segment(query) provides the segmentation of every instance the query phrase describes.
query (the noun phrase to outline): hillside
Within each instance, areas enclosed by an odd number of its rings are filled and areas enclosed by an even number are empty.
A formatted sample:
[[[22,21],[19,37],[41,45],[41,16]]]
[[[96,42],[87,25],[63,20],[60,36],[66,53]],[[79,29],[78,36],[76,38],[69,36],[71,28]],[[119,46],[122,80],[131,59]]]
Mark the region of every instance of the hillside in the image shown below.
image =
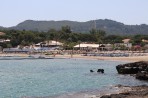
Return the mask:
[[[71,28],[73,32],[77,32],[86,33],[90,31],[90,29],[94,28],[96,23],[96,28],[99,29],[104,30],[109,34],[119,34],[123,35],[128,34],[148,34],[148,25],[143,24],[141,25],[126,25],[122,23],[107,19],[101,20],[103,19],[98,19],[100,20],[95,20],[95,22],[93,21],[82,22],[70,21],[41,21],[27,20],[13,27],[12,27],[8,29],[25,30],[42,31],[48,31],[49,29],[53,29],[53,28],[57,30],[61,29],[62,25],[63,26],[69,25]]]
[[[6,29],[4,27],[0,26],[0,29]]]

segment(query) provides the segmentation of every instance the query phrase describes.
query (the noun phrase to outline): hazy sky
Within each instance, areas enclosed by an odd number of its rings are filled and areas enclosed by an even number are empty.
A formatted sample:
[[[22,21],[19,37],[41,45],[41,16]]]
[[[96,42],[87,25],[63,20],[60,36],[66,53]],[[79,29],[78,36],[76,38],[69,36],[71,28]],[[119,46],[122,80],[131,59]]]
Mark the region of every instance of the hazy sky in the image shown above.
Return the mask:
[[[64,20],[81,21],[85,21],[97,19],[110,19],[125,23],[126,24],[144,24],[142,23],[148,24],[148,0],[0,0],[0,26],[6,26],[4,27],[14,26],[21,22],[25,20],[31,19],[32,20]]]

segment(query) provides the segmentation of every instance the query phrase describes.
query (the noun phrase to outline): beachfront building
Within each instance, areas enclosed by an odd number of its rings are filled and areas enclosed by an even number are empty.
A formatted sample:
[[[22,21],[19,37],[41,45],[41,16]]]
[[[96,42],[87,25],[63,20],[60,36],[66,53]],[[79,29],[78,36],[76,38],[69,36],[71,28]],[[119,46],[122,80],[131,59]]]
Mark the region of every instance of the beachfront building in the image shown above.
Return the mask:
[[[3,52],[3,45],[10,42],[10,39],[0,39],[0,52]],[[1,32],[0,34],[1,36]]]
[[[3,48],[3,53],[29,53],[35,50],[29,46],[24,46],[24,47],[20,45],[16,46],[18,47],[10,48]]]
[[[61,48],[63,45],[64,44],[56,41],[46,41],[44,42],[40,42],[40,43],[28,46],[23,46],[19,45],[15,48],[4,48],[3,51],[5,53],[30,53],[37,52],[35,53],[42,52],[48,52],[49,51],[61,49]]]
[[[148,45],[147,43],[144,47],[144,52],[147,52],[148,54]]]
[[[84,50],[88,51],[95,50],[97,51],[99,46],[99,44],[84,44],[86,43],[82,44],[84,43],[80,44],[74,46],[74,50]]]
[[[142,39],[142,42],[148,43],[148,40]]]
[[[0,43],[10,42],[10,39],[0,39]]]
[[[10,39],[6,39],[2,38],[4,39],[0,39],[0,43],[9,42],[10,42]],[[4,36],[6,34],[4,32],[0,32],[0,36]]]
[[[85,43],[83,44],[84,43],[80,44],[74,46],[74,50],[88,51],[86,52],[93,51],[95,52],[107,50],[112,50],[112,45],[110,44],[87,44]]]
[[[0,36],[2,36],[6,34],[4,32],[0,32]]]
[[[127,48],[131,49],[132,47],[132,43],[130,43],[130,39],[123,39],[122,42],[123,40],[123,44],[121,45],[123,45]]]
[[[30,53],[30,52],[35,50],[33,49],[29,49],[25,48],[27,49],[23,48],[21,49],[19,48],[4,48],[3,51],[3,53]]]
[[[113,45],[111,44],[101,44],[98,49],[101,51],[109,51],[113,50]]]
[[[33,45],[33,49],[34,49],[39,52],[41,51],[45,51],[58,50],[62,48],[63,44],[63,43],[57,41],[51,40],[52,41],[47,41],[41,42],[37,44]]]
[[[114,48],[120,50],[126,49],[130,50],[132,47],[132,43],[130,43],[130,39],[124,39],[123,41],[122,39],[123,43],[116,43],[114,44]]]

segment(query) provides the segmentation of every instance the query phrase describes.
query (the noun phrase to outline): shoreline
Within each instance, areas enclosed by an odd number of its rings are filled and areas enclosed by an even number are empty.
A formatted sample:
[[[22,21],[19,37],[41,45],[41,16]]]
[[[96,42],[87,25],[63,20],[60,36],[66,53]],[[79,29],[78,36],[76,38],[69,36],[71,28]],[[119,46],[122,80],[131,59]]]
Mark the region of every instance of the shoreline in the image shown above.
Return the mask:
[[[148,86],[146,85],[143,85],[139,86],[117,86],[122,89],[123,88],[124,88],[126,89],[121,91],[121,92],[109,94],[110,95],[104,95],[100,97],[97,98],[148,98]]]
[[[76,92],[61,94],[53,96],[49,96],[46,98],[148,98],[148,85],[132,86],[114,85],[116,86],[113,86],[106,88],[102,90],[85,91]]]
[[[71,55],[56,55],[55,58],[71,58],[81,59],[85,59],[89,60],[87,59],[92,60],[103,60],[116,61],[126,61],[131,62],[144,61],[148,61],[148,56],[136,56],[122,57],[110,57],[96,56],[86,56],[78,55],[74,55],[71,57]]]
[[[148,61],[148,55],[146,56],[136,56],[122,57],[112,57],[98,56],[84,56],[80,54],[71,55],[65,54],[67,55],[61,55],[57,54],[59,55],[45,55],[48,57],[54,58],[58,58],[69,59],[70,58],[79,59],[94,60],[100,60],[115,61],[122,61],[133,62],[144,61]],[[12,56],[16,57],[14,56],[24,57],[28,57],[29,55],[30,54],[16,53],[2,53],[1,52],[0,57],[10,56],[14,57]],[[38,53],[37,55],[39,55]]]

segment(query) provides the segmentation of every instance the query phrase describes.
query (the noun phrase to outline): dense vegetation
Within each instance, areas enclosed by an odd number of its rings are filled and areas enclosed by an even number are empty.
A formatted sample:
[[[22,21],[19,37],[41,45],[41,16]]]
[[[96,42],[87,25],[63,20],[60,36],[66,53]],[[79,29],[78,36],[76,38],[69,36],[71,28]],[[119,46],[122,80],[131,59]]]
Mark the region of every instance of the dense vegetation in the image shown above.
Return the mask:
[[[143,46],[147,43],[142,42],[142,39],[148,40],[148,35],[130,35],[126,36],[114,35],[107,35],[105,31],[101,30],[92,29],[88,32],[90,33],[76,33],[71,30],[70,26],[62,26],[60,30],[50,29],[49,31],[45,32],[32,31],[28,31],[22,30],[23,31],[17,30],[0,30],[0,32],[4,32],[6,34],[0,36],[0,39],[8,39],[12,40],[10,42],[0,43],[0,46],[4,47],[2,48],[17,47],[15,46],[20,45],[22,46],[35,44],[40,42],[50,40],[54,40],[63,42],[65,47],[69,47],[70,48],[77,44],[81,43],[82,42],[94,43],[101,44],[108,44],[108,43],[112,44],[117,43],[121,43],[123,39],[128,38],[132,39],[131,42],[135,45],[141,45]]]

